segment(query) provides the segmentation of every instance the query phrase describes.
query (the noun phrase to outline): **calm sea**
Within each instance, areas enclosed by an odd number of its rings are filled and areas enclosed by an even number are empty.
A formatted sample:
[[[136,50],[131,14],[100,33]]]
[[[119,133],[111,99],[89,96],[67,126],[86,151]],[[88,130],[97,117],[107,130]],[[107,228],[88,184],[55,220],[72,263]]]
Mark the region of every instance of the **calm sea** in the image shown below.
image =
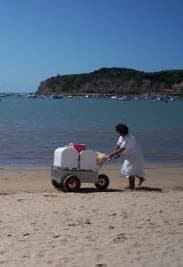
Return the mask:
[[[146,161],[161,162],[179,162],[183,161],[183,101],[179,100],[167,103],[142,100],[122,101],[114,99],[99,99],[72,97],[74,98],[50,99],[34,99],[14,96],[3,98],[0,104],[0,165],[51,165],[53,156],[54,149],[60,146],[64,146],[70,142],[85,143],[87,147],[98,151],[109,152],[112,150],[116,142],[117,136],[114,129],[116,124],[122,122],[127,124],[141,146],[144,152]]]

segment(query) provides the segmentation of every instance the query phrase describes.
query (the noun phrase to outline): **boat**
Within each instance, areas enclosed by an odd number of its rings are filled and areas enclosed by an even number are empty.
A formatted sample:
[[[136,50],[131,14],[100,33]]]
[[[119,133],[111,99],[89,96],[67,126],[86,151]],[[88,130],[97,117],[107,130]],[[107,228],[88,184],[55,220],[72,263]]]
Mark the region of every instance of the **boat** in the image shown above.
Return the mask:
[[[62,95],[58,95],[54,94],[50,97],[53,99],[62,99],[64,97]]]
[[[39,96],[35,95],[37,94],[31,93],[29,95],[28,93],[28,98],[37,98]]]

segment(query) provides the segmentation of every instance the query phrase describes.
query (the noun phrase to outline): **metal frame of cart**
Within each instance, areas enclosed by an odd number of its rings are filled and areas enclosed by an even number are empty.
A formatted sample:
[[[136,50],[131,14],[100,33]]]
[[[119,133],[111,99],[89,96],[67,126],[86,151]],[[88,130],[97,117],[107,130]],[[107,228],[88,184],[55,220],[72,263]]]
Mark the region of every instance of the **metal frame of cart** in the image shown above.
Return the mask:
[[[102,190],[106,190],[109,185],[109,179],[107,175],[103,174],[99,174],[99,171],[101,167],[97,170],[96,171],[92,170],[71,169],[64,169],[54,166],[52,166],[51,171],[51,181],[53,186],[57,189],[62,190],[66,192],[75,192],[79,190],[81,185],[81,183],[93,183],[96,187],[97,189]]]

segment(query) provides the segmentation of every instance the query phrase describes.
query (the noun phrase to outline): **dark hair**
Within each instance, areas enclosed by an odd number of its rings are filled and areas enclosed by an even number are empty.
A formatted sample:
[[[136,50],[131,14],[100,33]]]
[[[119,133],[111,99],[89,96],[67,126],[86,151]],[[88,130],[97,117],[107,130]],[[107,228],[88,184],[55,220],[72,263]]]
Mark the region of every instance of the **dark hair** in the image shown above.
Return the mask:
[[[124,136],[128,134],[129,132],[129,131],[128,127],[124,124],[118,124],[118,126],[117,124],[115,128],[118,133]]]

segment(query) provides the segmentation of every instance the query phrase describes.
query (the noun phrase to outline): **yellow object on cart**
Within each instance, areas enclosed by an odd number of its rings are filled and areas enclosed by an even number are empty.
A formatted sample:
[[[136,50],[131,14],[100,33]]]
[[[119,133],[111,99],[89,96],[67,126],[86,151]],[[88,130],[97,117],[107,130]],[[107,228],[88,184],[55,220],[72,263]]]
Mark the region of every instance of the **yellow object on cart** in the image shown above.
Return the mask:
[[[106,160],[107,160],[109,156],[107,154],[99,152],[96,152],[96,161],[98,166],[102,166]]]

